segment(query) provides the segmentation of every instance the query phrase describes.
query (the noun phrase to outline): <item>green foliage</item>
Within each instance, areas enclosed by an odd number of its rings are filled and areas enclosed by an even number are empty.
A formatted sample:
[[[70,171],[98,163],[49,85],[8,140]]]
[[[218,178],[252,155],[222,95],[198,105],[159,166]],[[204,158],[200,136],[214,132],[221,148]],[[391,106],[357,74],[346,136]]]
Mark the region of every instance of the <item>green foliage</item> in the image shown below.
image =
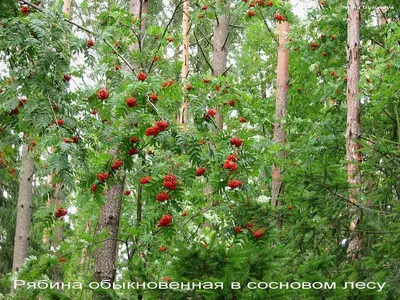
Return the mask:
[[[190,75],[181,81],[180,47],[182,3],[150,2],[146,22],[146,32],[137,51],[131,49],[140,32],[140,22],[127,13],[128,1],[82,2],[73,15],[74,20],[91,30],[85,31],[65,22],[58,6],[25,14],[13,9],[13,2],[2,1],[0,7],[0,66],[6,69],[0,76],[0,235],[2,295],[9,293],[15,219],[16,205],[21,141],[29,144],[36,160],[34,208],[30,255],[17,278],[28,281],[46,280],[83,283],[83,290],[18,290],[14,298],[75,299],[91,296],[93,255],[108,233],[97,231],[98,218],[107,191],[124,177],[126,182],[122,203],[118,241],[117,282],[224,282],[225,289],[161,290],[128,290],[102,291],[110,299],[131,299],[140,295],[147,299],[399,299],[399,213],[397,205],[400,195],[400,123],[398,23],[392,21],[378,28],[372,24],[372,10],[363,10],[360,94],[362,106],[362,192],[360,196],[361,221],[357,228],[364,234],[360,258],[353,263],[347,261],[346,248],[353,205],[349,204],[345,152],[346,104],[346,4],[333,0],[315,9],[304,20],[295,16],[286,1],[276,1],[270,6],[238,2],[230,9],[231,25],[227,47],[232,65],[224,76],[213,78],[207,60],[211,58],[213,23],[227,9],[222,5],[193,3],[191,35]],[[283,120],[287,136],[286,145],[276,145],[272,138],[275,119],[275,103],[277,48],[274,16],[277,12],[285,16],[291,25],[288,48],[290,53],[290,75],[287,117]],[[335,282],[338,289],[250,289],[247,282]],[[282,165],[285,190],[279,207],[270,207],[271,165]],[[388,283],[383,290],[344,290],[340,287],[347,281]],[[176,120],[183,99],[189,101],[189,123],[184,131]],[[55,204],[47,205],[48,199],[58,197],[69,211],[67,217],[55,218]],[[224,128],[220,131],[208,110],[216,107],[223,116]],[[155,134],[150,132],[158,120],[168,122],[168,128]],[[158,227],[159,220],[168,213],[173,217],[170,227]],[[164,184],[167,174],[176,176],[176,189]],[[233,156],[238,167],[234,170],[225,168],[224,163]],[[241,181],[243,186],[233,189],[227,184],[233,179]],[[53,176],[53,184],[62,184],[60,191],[47,183],[47,176]],[[229,142],[232,137],[243,139],[239,148]],[[384,1],[366,1],[364,6],[384,5]],[[243,289],[230,290],[230,282],[239,282]],[[171,197],[166,201],[156,201],[162,191]],[[128,107],[126,98],[135,98],[138,106]],[[396,20],[395,9],[387,12],[388,19]],[[148,74],[144,82],[137,78],[138,71]],[[63,232],[63,241],[56,242],[59,227]],[[98,93],[103,89],[109,94],[103,100]],[[111,167],[119,159],[124,164],[116,169]],[[140,178],[151,176],[149,183],[140,183]],[[91,48],[85,44],[90,38],[96,43]],[[246,15],[249,10],[257,12],[253,18]],[[200,167],[206,169],[204,174],[195,174]],[[130,71],[124,60],[136,70]],[[63,75],[73,76],[69,82]],[[284,158],[276,154],[285,151]]]

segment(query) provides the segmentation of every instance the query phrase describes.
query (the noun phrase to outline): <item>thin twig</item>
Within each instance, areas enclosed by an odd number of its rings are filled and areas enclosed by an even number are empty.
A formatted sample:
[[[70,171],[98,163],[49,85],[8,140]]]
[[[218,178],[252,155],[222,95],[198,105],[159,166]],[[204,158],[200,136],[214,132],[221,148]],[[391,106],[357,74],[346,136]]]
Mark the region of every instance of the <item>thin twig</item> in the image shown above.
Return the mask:
[[[275,42],[279,44],[279,43],[276,37],[270,28],[264,16],[260,10],[260,14],[263,21],[266,26],[266,27],[268,31],[271,35],[271,36]]]
[[[194,31],[194,36],[197,44],[199,47],[204,59],[205,59],[207,64],[211,70],[212,74],[214,72],[213,69],[213,68],[209,61],[205,55],[205,54],[198,40],[196,33]]]

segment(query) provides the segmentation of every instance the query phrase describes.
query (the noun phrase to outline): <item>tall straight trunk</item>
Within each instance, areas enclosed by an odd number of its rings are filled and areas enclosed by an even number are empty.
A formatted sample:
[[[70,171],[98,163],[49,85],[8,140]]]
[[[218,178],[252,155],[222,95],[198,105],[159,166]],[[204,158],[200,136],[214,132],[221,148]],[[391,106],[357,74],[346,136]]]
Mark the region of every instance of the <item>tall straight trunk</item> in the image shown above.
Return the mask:
[[[12,269],[15,271],[19,270],[28,256],[29,246],[29,237],[31,221],[32,209],[33,187],[34,159],[29,153],[28,145],[24,144],[22,148],[21,164],[21,168],[19,180],[19,185],[17,209],[16,229],[14,243],[13,265]]]
[[[284,126],[284,120],[287,114],[288,91],[289,85],[289,50],[287,47],[287,41],[290,30],[290,26],[288,22],[284,21],[277,23],[279,37],[279,41],[277,53],[278,57],[277,64],[277,75],[276,98],[276,104],[275,119],[273,133],[273,138],[274,142],[283,146],[286,142],[286,134]],[[271,205],[274,207],[281,204],[279,198],[283,195],[284,189],[284,184],[281,177],[282,175],[282,169],[279,165],[274,163],[272,167]],[[285,154],[282,150],[278,155],[284,158]]]
[[[69,17],[70,17],[71,11],[71,4],[72,0],[64,0],[63,8],[63,12]]]
[[[226,73],[227,67],[227,54],[228,56],[227,47],[229,31],[229,24],[230,18],[229,13],[230,5],[228,0],[225,6],[225,14],[216,16],[218,17],[214,22],[213,52],[212,69],[213,67],[213,76],[217,77]],[[219,129],[223,130],[223,117],[220,108],[217,108],[216,122]],[[216,1],[217,5],[219,4],[219,1]]]
[[[348,24],[347,57],[347,103],[348,109],[347,113],[346,144],[346,158],[348,162],[347,169],[349,189],[349,199],[351,203],[357,203],[359,199],[361,179],[360,166],[362,159],[360,140],[361,133],[360,114],[360,103],[358,87],[360,74],[359,73],[360,41],[360,20],[361,16],[360,5],[360,0],[348,0]],[[362,233],[354,232],[361,219],[361,213],[359,209],[353,209],[356,207],[351,207],[352,213],[350,224],[350,232],[349,243],[347,251],[348,258],[351,262],[357,257],[362,245]]]
[[[95,253],[94,266],[94,278],[98,281],[103,281],[108,282],[111,284],[115,281],[118,238],[119,225],[120,217],[122,196],[124,191],[125,181],[125,175],[122,175],[122,177],[117,179],[118,180],[106,193],[106,202],[102,208],[97,229],[99,231],[104,231],[108,232],[108,237],[102,243]],[[147,13],[148,1],[146,0],[131,0],[129,6],[129,12],[133,14],[138,20],[141,20],[141,30],[138,36],[137,43],[130,46],[130,50],[141,51],[141,44],[145,29],[145,23],[142,17],[143,14]],[[138,207],[137,212],[140,216],[137,216],[137,223],[141,221],[141,195],[138,195]],[[93,299],[108,299],[108,296],[93,294]],[[128,70],[128,67],[125,63],[123,66],[124,70]],[[135,64],[135,69],[139,68],[139,64]],[[141,189],[139,189],[137,193],[141,194]]]
[[[106,202],[102,208],[97,230],[107,232],[108,234],[107,238],[103,241],[101,247],[98,248],[95,253],[94,272],[94,277],[98,282],[105,281],[112,284],[114,282],[116,274],[116,265],[115,267],[117,248],[117,244],[122,195],[124,190],[125,179],[124,179],[111,187],[106,193]]]
[[[190,4],[190,0],[185,0],[183,4],[183,21],[182,26],[183,30],[182,34],[183,34],[182,64],[181,77],[183,82],[187,78],[189,71],[189,20],[190,10],[189,12]],[[178,121],[182,126],[183,131],[186,131],[188,119],[188,103],[187,99],[184,99],[181,107],[180,112],[178,115]],[[182,87],[185,92],[185,87],[182,85]]]

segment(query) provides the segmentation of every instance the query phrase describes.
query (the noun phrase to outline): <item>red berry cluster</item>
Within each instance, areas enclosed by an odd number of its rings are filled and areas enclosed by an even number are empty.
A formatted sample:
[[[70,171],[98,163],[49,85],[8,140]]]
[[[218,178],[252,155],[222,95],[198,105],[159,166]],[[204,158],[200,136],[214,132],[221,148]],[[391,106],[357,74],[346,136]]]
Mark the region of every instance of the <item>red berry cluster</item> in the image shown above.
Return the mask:
[[[162,202],[163,202],[170,199],[172,197],[169,195],[164,191],[160,193],[159,193],[156,198],[157,201]]]
[[[140,72],[139,74],[138,72],[137,79],[141,81],[145,81],[147,78],[147,74],[146,74],[142,72]]]
[[[317,44],[319,43],[314,42],[312,43],[311,44],[312,50],[315,51],[319,45]]]
[[[64,216],[68,213],[68,211],[60,207],[59,207],[54,214],[56,218],[60,218]]]
[[[174,84],[173,80],[171,80],[163,82],[162,86],[163,88],[167,88],[173,85]]]
[[[199,167],[201,168],[196,169],[196,176],[201,176],[205,174],[206,173],[206,169],[203,167]]]
[[[92,192],[95,192],[97,189],[97,185],[95,184],[94,183],[91,187]]]
[[[286,18],[279,13],[277,13],[274,15],[274,19],[279,22],[286,21]]]
[[[208,118],[213,117],[217,114],[217,111],[214,109],[208,109],[207,113],[204,115],[205,120],[206,119],[210,119]]]
[[[172,216],[168,214],[167,214],[163,216],[159,221],[157,226],[160,227],[167,227],[171,225],[172,220]]]
[[[177,177],[171,174],[169,174],[164,177],[164,179],[163,186],[168,189],[171,190],[175,190],[177,186]]]
[[[128,155],[132,156],[138,154],[139,154],[139,149],[135,148],[130,148],[128,151]]]
[[[157,121],[155,125],[147,129],[145,133],[146,136],[156,136],[160,133],[159,132],[165,131],[168,127],[169,125],[167,121],[163,121],[159,120],[161,121]]]
[[[241,186],[242,186],[242,182],[239,180],[232,179],[234,180],[230,180],[228,184],[229,187],[233,189],[237,188]]]
[[[247,122],[246,118],[242,117],[240,117],[239,120],[241,123],[246,123]]]
[[[230,143],[235,146],[238,147],[240,147],[242,144],[243,142],[244,141],[238,138],[234,137],[230,139]]]
[[[117,170],[123,165],[123,161],[119,160],[116,160],[111,166],[111,167],[113,170]]]
[[[228,159],[224,162],[223,166],[225,169],[233,171],[236,171],[238,167],[237,163],[234,161]]]
[[[9,115],[17,115],[19,113],[19,109],[17,108],[12,109],[9,113]]]
[[[253,235],[255,239],[261,239],[264,235],[265,230],[263,227],[259,229],[258,230],[253,232]]]
[[[131,97],[129,99],[128,97],[125,101],[128,107],[131,108],[139,105],[138,104],[138,103],[135,98]]]
[[[148,176],[141,178],[140,181],[141,184],[146,184],[150,182],[152,178],[151,176]]]
[[[22,14],[26,14],[30,12],[30,8],[26,5],[23,5],[20,11],[21,11]]]
[[[109,94],[106,89],[101,89],[97,92],[97,96],[100,101],[103,101],[109,97]]]
[[[235,229],[236,233],[242,233],[243,231],[242,227],[238,226],[235,226]]]
[[[272,1],[268,1],[266,4],[267,7],[273,6],[273,2]]]
[[[94,42],[92,39],[88,39],[90,40],[87,40],[86,45],[88,47],[93,47],[95,43]]]
[[[97,177],[99,181],[103,182],[108,179],[109,175],[109,173],[107,172],[103,173],[101,173],[97,174]]]
[[[139,138],[137,137],[131,137],[130,140],[132,143],[138,143],[139,142]]]
[[[155,94],[153,93],[149,95],[149,98],[153,101],[155,102],[158,101],[158,96]]]
[[[61,119],[57,119],[55,123],[57,125],[63,125],[64,123],[65,122]]]
[[[252,10],[249,10],[247,13],[247,17],[254,17],[256,14],[256,12]]]

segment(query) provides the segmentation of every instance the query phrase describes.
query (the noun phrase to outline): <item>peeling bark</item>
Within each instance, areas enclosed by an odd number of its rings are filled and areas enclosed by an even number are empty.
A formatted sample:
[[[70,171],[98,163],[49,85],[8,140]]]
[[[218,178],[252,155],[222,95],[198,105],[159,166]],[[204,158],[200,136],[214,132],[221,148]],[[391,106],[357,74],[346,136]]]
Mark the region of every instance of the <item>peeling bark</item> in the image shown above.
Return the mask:
[[[360,185],[362,183],[359,163],[360,164],[362,159],[360,140],[361,135],[360,112],[360,104],[358,87],[360,74],[359,73],[360,39],[360,21],[361,17],[360,4],[360,0],[348,0],[348,30],[347,53],[347,103],[348,109],[347,113],[346,142],[346,158],[348,162],[347,168],[349,188],[349,201],[356,204],[360,198]],[[354,232],[361,219],[361,210],[352,208],[353,209],[349,228],[350,234],[347,254],[349,261],[355,261],[362,246],[362,232]]]
[[[280,22],[277,24],[279,36],[277,70],[276,102],[275,120],[273,134],[273,139],[276,144],[284,145],[286,142],[286,134],[284,126],[284,121],[287,114],[287,106],[289,82],[289,50],[287,47],[287,41],[290,30],[290,26],[288,22]],[[273,164],[272,169],[271,201],[273,207],[281,205],[279,198],[284,194],[284,184],[281,177],[282,175],[282,168],[275,164]],[[283,151],[278,154],[281,158],[285,157],[285,153]]]

